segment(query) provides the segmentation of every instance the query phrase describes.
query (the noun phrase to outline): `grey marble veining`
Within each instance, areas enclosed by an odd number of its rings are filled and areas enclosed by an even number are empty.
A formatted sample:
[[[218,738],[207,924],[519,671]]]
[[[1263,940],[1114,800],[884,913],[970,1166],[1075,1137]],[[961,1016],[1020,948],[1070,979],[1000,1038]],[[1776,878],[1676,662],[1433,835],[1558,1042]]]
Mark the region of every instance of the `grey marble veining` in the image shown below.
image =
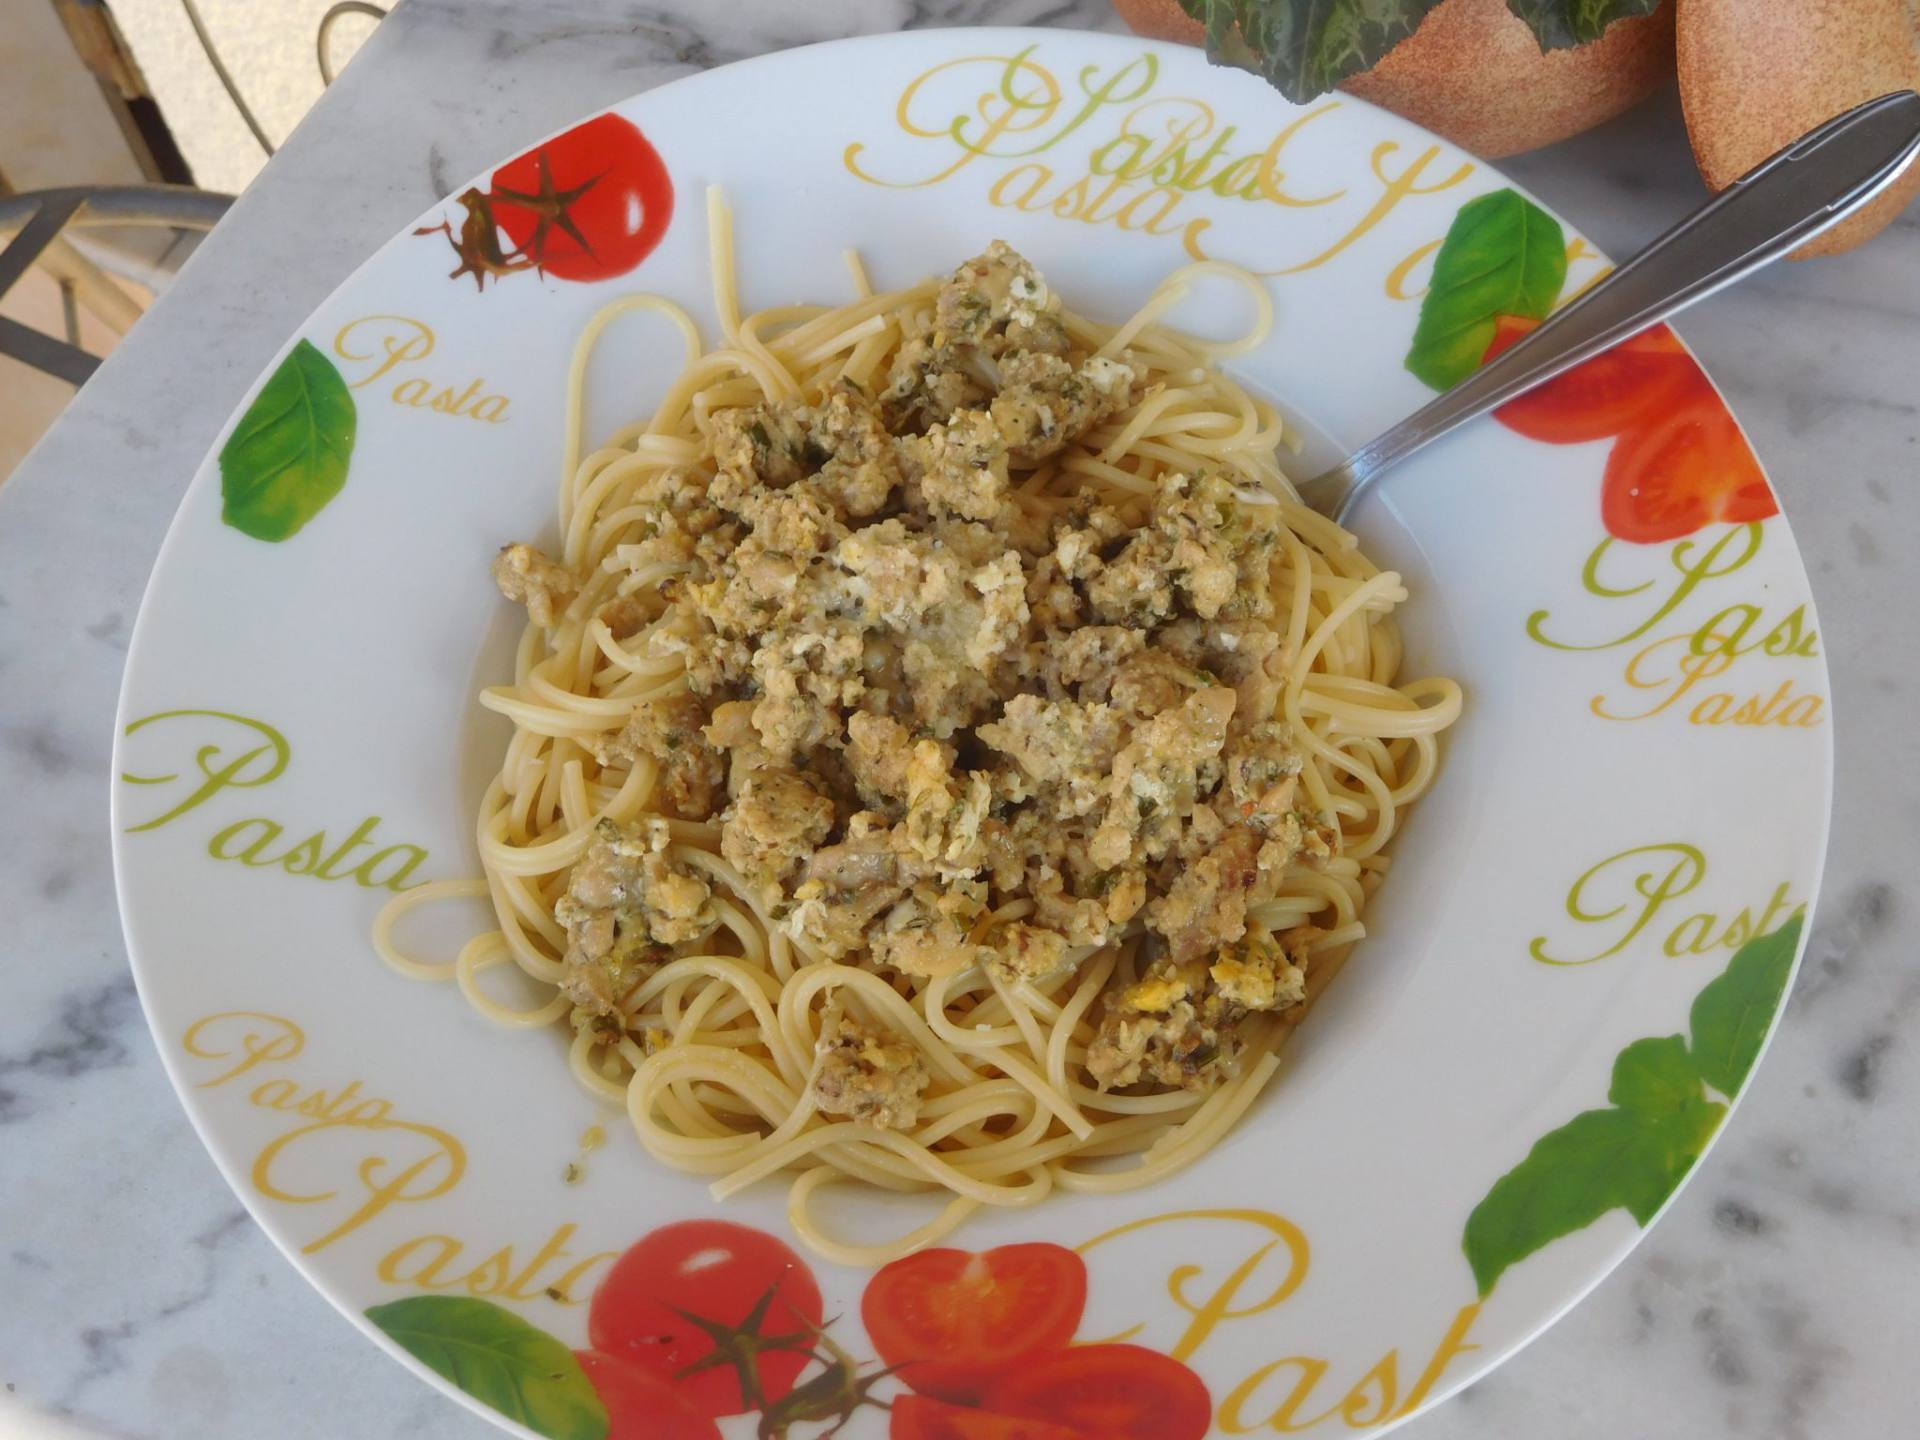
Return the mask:
[[[400,9],[0,496],[0,795],[9,821],[0,906],[0,1433],[227,1437],[483,1437],[491,1430],[370,1352],[247,1222],[176,1107],[138,1013],[115,919],[105,820],[111,716],[131,621],[168,516],[225,414],[288,331],[376,244],[463,178],[585,110],[682,74],[774,48],[867,31],[988,21],[1116,28],[1101,0],[660,0],[656,3],[412,0]],[[1823,905],[1786,1024],[1730,1132],[1650,1239],[1570,1317],[1516,1360],[1404,1432],[1413,1440],[1804,1440],[1913,1433],[1910,1337],[1920,1330],[1920,735],[1910,707],[1920,700],[1920,580],[1909,560],[1920,528],[1920,228],[1912,216],[1860,255],[1772,272],[1690,316],[1681,327],[1729,392],[1783,493],[1811,570],[1829,652],[1840,746],[1833,839]],[[1669,100],[1509,169],[1617,254],[1650,239],[1700,194]]]

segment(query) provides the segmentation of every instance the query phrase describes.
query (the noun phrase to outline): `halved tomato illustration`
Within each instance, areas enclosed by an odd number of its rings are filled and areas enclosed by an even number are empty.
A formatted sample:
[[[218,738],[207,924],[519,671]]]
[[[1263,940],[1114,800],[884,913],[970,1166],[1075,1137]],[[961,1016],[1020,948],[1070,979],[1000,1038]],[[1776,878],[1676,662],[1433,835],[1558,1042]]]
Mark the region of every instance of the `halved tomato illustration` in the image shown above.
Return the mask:
[[[915,1391],[949,1400],[975,1402],[1007,1366],[1031,1353],[1065,1347],[1079,1325],[1087,1293],[1086,1265],[1075,1252],[1053,1244],[1031,1242],[975,1253],[954,1249],[930,1249],[889,1263],[873,1276],[862,1299],[862,1320],[881,1358]]]
[[[1620,436],[1609,457],[1602,488],[1602,519],[1608,532],[1619,539],[1640,543],[1658,543],[1684,537],[1713,522],[1757,522],[1778,513],[1778,505],[1753,452],[1723,402],[1703,381],[1687,402]]]
[[[1211,1423],[1211,1399],[1202,1381],[1189,1367],[1158,1352],[1129,1344],[1103,1344],[1077,1347],[1030,1357],[1008,1371],[988,1390],[984,1403],[987,1410],[1044,1420],[1101,1440],[1204,1440]]]
[[[916,1395],[901,1395],[893,1401],[889,1440],[1093,1440],[1081,1432],[1045,1421],[990,1412]]]
[[[1561,444],[1593,441],[1621,433],[1682,403],[1695,387],[1706,385],[1703,373],[1668,326],[1661,324],[1631,338],[1498,408],[1494,415],[1514,431],[1540,441]],[[1501,316],[1483,362],[1490,361],[1539,326],[1537,320]]]

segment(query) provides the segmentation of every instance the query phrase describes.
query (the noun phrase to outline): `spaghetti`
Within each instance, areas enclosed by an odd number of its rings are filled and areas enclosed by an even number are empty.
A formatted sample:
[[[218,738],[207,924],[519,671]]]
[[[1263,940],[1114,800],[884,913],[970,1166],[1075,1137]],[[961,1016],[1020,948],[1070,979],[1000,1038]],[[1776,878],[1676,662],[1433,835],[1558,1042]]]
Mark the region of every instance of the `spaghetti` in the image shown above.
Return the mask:
[[[708,206],[720,347],[707,350],[690,315],[656,295],[615,300],[588,324],[572,363],[557,561],[511,546],[499,574],[530,611],[511,682],[480,697],[516,727],[477,818],[484,880],[417,887],[389,903],[373,932],[381,956],[413,978],[450,979],[491,1020],[525,1028],[572,1022],[571,1070],[589,1092],[625,1107],[640,1141],[660,1162],[712,1178],[716,1198],[786,1174],[792,1226],[810,1247],[845,1264],[875,1264],[946,1235],[981,1206],[1031,1207],[1056,1189],[1105,1193],[1151,1184],[1200,1158],[1236,1123],[1276,1072],[1278,1046],[1356,943],[1404,815],[1435,777],[1438,735],[1461,711],[1460,687],[1446,678],[1398,681],[1400,577],[1371,565],[1349,534],[1300,503],[1279,467],[1280,418],[1215,368],[1265,341],[1272,312],[1261,282],[1227,265],[1187,266],[1117,328],[1065,310],[1020,258],[999,246],[949,279],[876,294],[853,255],[854,302],[740,313],[727,208],[716,193]],[[823,706],[820,615],[792,631],[798,681],[762,663],[775,646],[728,620],[765,579],[741,568],[772,554],[764,508],[831,482],[841,542],[827,566],[864,614],[887,609],[886,567],[930,534],[998,538],[1012,562],[976,554],[965,614],[988,617],[944,652],[925,650],[956,606],[928,607],[920,640],[881,644],[899,615],[850,641],[851,679]],[[652,415],[583,457],[577,443],[585,365],[604,326],[634,309],[663,315],[682,336],[689,360]],[[844,1181],[944,1198],[924,1224],[876,1244],[851,1241],[823,1220],[823,1190]],[[446,962],[408,956],[393,927],[414,906],[485,894],[498,922]],[[1225,344],[1178,335],[1160,322],[1202,272],[1244,284],[1257,312],[1248,334]],[[727,553],[660,530],[721,492],[743,471],[771,475],[786,465],[800,480],[721,502],[763,519]],[[915,486],[867,489],[845,418],[884,412]],[[1105,723],[1131,703],[1134,719],[1080,771],[1056,773],[1064,717]],[[481,977],[511,964],[543,994],[530,1009],[503,1004]],[[748,833],[755,803],[776,821],[811,815],[804,848],[787,851],[775,825]],[[819,556],[777,571],[787,597],[822,567]],[[996,612],[986,575],[998,563],[1019,577]],[[1014,675],[995,695],[980,674]]]

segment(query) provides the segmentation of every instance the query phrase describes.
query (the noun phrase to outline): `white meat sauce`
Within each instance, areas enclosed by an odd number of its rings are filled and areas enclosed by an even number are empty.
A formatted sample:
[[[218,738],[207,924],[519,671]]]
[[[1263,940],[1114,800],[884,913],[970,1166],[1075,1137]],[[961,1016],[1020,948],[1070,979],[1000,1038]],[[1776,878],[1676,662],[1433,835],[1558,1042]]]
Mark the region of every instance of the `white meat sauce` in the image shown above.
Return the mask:
[[[1302,757],[1274,716],[1285,666],[1269,588],[1279,515],[1213,474],[1164,474],[1153,497],[1022,504],[1016,483],[1144,398],[1134,366],[1078,349],[1059,319],[1059,301],[1025,259],[998,241],[946,281],[925,324],[900,345],[878,394],[843,379],[824,395],[714,412],[710,463],[655,475],[636,496],[644,539],[618,550],[621,565],[681,567],[662,587],[665,615],[626,597],[599,612],[617,638],[647,627],[653,651],[683,654],[691,693],[645,703],[598,750],[605,764],[651,756],[660,770],[651,805],[666,817],[719,821],[722,851],[767,915],[815,953],[896,976],[933,977],[982,966],[1010,983],[1056,975],[1130,929],[1145,931],[1135,982],[1112,984],[1096,1006],[1085,1068],[1098,1086],[1207,1088],[1234,1071],[1245,1017],[1302,1002],[1307,927],[1275,937],[1248,926],[1247,908],[1273,896],[1286,864],[1329,857],[1338,833],[1295,801]],[[570,941],[563,961],[576,1024],[618,1031],[620,998],[678,949],[689,954],[718,924],[709,877],[670,857],[666,822],[652,817],[627,826],[602,819],[556,910]],[[912,1127],[929,1078],[912,1045],[836,1014],[822,1039],[811,1091],[819,1109],[882,1127]],[[494,564],[501,591],[552,627],[582,580],[531,546],[514,544]],[[982,924],[992,911],[1024,899],[1031,909],[1014,923]]]

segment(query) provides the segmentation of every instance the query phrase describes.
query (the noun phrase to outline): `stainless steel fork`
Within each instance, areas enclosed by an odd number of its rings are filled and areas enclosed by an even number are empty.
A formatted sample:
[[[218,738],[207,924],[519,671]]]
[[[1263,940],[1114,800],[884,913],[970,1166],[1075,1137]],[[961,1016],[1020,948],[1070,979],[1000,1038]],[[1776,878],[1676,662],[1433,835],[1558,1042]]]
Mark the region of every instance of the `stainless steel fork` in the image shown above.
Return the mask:
[[[1756,167],[1481,369],[1363,446],[1338,465],[1299,485],[1305,503],[1341,522],[1383,472],[1443,435],[1750,274],[1830,228],[1884,191],[1920,150],[1920,95],[1909,89],[1865,103],[1836,118]]]

